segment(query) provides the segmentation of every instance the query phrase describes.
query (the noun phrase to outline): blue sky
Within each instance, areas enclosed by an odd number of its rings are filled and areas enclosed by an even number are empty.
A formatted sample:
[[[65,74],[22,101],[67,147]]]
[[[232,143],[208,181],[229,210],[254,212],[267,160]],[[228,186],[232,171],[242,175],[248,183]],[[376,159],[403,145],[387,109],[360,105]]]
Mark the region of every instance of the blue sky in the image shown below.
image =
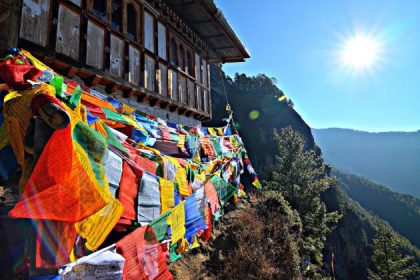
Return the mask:
[[[294,1],[272,0],[215,0],[218,5],[251,54],[251,59],[244,63],[225,64],[224,69],[231,77],[237,72],[253,75],[263,73],[278,80],[278,85],[295,104],[296,109],[310,126],[315,128],[338,127],[372,131],[414,131],[420,128],[420,1],[412,0],[381,1],[367,0]],[[355,70],[345,66],[340,55],[344,47],[346,40],[360,34],[377,42],[380,46],[376,61],[369,68]]]

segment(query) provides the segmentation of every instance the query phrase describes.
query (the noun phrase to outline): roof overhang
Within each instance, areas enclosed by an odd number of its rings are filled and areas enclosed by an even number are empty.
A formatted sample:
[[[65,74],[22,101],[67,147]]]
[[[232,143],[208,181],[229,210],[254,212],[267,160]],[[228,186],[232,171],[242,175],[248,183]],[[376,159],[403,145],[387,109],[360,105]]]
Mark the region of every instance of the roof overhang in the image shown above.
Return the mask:
[[[250,57],[250,55],[223,15],[220,9],[215,4],[213,0],[166,0],[170,7],[197,33],[208,45],[214,53],[214,56],[208,58],[209,63],[241,62]]]

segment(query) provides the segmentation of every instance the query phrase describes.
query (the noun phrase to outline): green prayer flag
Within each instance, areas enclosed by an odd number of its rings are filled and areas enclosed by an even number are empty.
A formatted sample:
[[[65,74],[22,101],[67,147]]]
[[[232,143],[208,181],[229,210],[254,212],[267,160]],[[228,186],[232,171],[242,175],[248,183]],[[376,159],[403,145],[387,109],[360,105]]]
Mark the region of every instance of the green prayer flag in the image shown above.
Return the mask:
[[[168,226],[167,221],[167,219],[171,211],[167,211],[159,217],[151,222],[150,225],[153,229],[155,233],[157,239],[160,243],[165,238],[167,231]]]
[[[180,259],[181,258],[181,254],[177,254],[176,251],[176,250],[178,246],[177,242],[176,244],[175,244],[171,247],[170,248],[170,263],[174,262]]]
[[[110,110],[104,107],[102,107],[102,109],[105,114],[107,119],[115,121],[126,124],[130,124],[122,115],[116,112]]]
[[[63,81],[64,81],[63,77],[56,75],[49,83],[53,86],[54,86],[56,92],[56,96],[61,98],[62,100],[66,98],[65,97],[63,93]]]
[[[76,108],[79,104],[81,100],[83,90],[82,89],[79,84],[74,90],[72,95],[71,96],[69,100],[69,105],[72,109]]]
[[[104,127],[107,133],[107,137],[106,140],[108,145],[111,145],[120,151],[126,156],[130,156],[129,155],[127,151],[123,145],[121,143],[117,137],[111,129],[105,124],[103,124]]]

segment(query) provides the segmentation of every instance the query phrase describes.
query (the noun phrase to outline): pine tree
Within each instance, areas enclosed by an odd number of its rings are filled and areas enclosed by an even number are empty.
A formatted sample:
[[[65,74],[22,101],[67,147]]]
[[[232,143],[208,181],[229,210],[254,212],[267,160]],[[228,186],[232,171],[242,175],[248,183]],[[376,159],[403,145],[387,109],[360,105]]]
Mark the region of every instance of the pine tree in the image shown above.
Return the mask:
[[[379,232],[380,232],[376,239],[374,239],[374,255],[372,256],[372,260],[375,266],[376,270],[375,272],[369,270],[369,279],[374,280],[395,280],[416,279],[420,279],[420,266],[414,261],[414,257],[408,256],[403,257],[399,251],[399,244],[397,237],[390,231],[386,228],[382,228]]]
[[[305,144],[302,136],[290,127],[282,129],[280,136],[275,132],[274,136],[278,145],[279,153],[268,184],[269,188],[280,191],[293,209],[297,210],[301,218],[303,226],[303,245],[301,251],[302,258],[316,264],[322,264],[322,251],[327,235],[330,231],[332,226],[338,221],[339,217],[338,212],[327,213],[325,205],[321,200],[320,194],[331,186],[335,180],[324,175],[324,166],[321,158],[317,156],[313,151],[304,151]]]

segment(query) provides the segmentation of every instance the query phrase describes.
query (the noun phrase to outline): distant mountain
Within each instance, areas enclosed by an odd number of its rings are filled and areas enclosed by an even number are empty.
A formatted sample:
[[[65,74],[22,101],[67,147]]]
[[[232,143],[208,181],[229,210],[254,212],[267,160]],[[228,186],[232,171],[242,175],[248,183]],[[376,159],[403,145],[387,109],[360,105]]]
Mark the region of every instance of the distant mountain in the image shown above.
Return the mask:
[[[363,176],[388,186],[397,191],[420,197],[420,130],[416,132],[394,132],[372,133],[348,129],[332,128],[327,129],[312,129],[313,135],[317,144],[322,150],[324,161],[341,170]]]
[[[346,174],[338,171],[333,171],[333,175],[336,176],[338,183],[346,194],[352,199],[360,204],[364,208],[370,211],[382,219],[387,221],[393,228],[396,231],[410,240],[415,245],[420,249],[420,199],[406,194],[395,192],[381,185],[364,178],[359,177],[355,175]]]

